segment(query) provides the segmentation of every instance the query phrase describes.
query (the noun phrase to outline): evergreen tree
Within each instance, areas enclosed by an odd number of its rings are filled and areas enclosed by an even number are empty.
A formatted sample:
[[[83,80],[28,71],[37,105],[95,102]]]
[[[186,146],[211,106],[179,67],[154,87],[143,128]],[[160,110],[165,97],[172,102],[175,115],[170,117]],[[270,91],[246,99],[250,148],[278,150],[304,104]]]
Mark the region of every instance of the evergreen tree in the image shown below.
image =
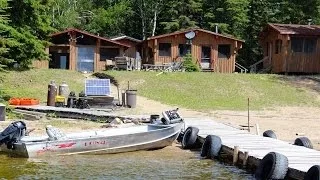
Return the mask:
[[[13,39],[8,36],[8,32],[11,31],[15,30],[14,29],[8,25],[8,18],[6,14],[5,15],[5,11],[8,7],[7,0],[0,0],[0,14],[1,12],[0,19],[0,71],[1,71],[9,64],[13,62],[13,60],[8,58],[9,47],[19,45],[19,43]]]
[[[215,31],[215,26],[219,26],[219,32],[222,33],[231,34],[240,38],[242,38],[246,27],[248,22],[248,18],[247,16],[249,4],[248,0],[219,0],[215,1],[209,0],[204,0],[202,9],[206,9],[203,15],[203,28],[213,31]]]
[[[200,27],[202,23],[202,11],[203,13],[202,5],[202,1],[204,0],[183,0],[179,1],[175,0],[166,0],[164,4],[165,4],[164,10],[161,17],[160,24],[162,29],[161,33],[165,33],[193,27]]]
[[[249,3],[248,20],[248,25],[245,30],[244,38],[246,41],[243,46],[243,49],[240,50],[240,56],[238,57],[238,61],[242,64],[248,67],[254,63],[262,59],[262,50],[258,42],[259,34],[262,30],[267,24],[270,16],[271,11],[270,10],[270,2],[267,0],[261,0],[257,1],[255,0],[251,0],[250,5]]]
[[[50,5],[50,1],[45,0],[41,1],[37,0],[12,0],[7,2],[9,7],[11,7],[5,10],[8,15],[9,20],[10,18],[9,25],[11,28],[6,31],[6,36],[12,38],[20,44],[11,44],[8,50],[8,59],[12,59],[16,62],[23,68],[27,68],[31,64],[33,60],[43,60],[48,59],[48,55],[45,51],[45,49],[49,44],[47,37],[49,33],[53,31],[53,29],[50,25],[50,19],[46,12]]]

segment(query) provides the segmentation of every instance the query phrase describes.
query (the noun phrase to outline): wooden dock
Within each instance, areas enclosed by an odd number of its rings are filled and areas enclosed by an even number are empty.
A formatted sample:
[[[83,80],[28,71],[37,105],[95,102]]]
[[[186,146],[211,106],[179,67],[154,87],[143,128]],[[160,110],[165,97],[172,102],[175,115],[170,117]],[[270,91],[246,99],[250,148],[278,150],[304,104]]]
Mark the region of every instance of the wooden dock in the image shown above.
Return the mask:
[[[252,165],[257,166],[263,157],[270,152],[276,152],[280,153],[284,155],[288,158],[289,163],[289,167],[288,176],[294,179],[302,179],[307,171],[314,165],[320,165],[320,151],[310,149],[300,146],[293,145],[287,142],[279,140],[251,134],[246,131],[240,130],[226,125],[221,123],[216,122],[210,119],[185,118],[186,128],[190,126],[199,128],[198,136],[203,143],[207,135],[215,135],[220,137],[222,141],[222,152],[233,155],[234,154],[234,150],[237,146],[239,148],[238,159],[243,162],[246,159],[245,152],[247,152],[249,156],[248,155],[247,163]],[[294,142],[294,136],[293,139]]]
[[[87,119],[93,121],[99,121],[103,120],[108,122],[113,120],[114,118],[129,119],[135,119],[146,120],[151,116],[143,115],[133,116],[119,115],[119,111],[122,111],[119,109],[116,110],[112,109],[95,109],[97,108],[83,109],[71,108],[59,107],[47,106],[39,105],[35,105],[33,106],[16,106],[15,109],[18,109],[28,111],[32,111],[50,114],[51,113],[56,117],[66,118],[83,119]]]

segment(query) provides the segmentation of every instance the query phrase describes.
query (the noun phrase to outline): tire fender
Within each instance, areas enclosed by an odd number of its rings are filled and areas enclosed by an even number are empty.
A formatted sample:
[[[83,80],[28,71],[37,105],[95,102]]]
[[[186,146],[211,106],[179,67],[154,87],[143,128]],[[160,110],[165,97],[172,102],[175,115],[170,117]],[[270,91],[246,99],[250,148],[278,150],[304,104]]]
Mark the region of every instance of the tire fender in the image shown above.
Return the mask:
[[[320,180],[320,167],[319,165],[315,165],[311,167],[307,172],[304,177],[304,180]]]
[[[275,139],[277,139],[277,137],[274,131],[270,130],[268,130],[263,133],[263,137],[267,137]]]
[[[182,148],[185,149],[189,149],[194,147],[196,143],[198,137],[197,137],[199,130],[198,128],[194,127],[188,127],[185,132],[182,140]]]
[[[255,176],[257,180],[272,179],[283,179],[285,178],[288,171],[288,158],[285,156],[279,153],[275,152],[271,152],[266,155],[263,158],[260,162],[256,170],[255,175]]]
[[[201,157],[204,157],[213,159],[213,158],[218,156],[220,152],[222,146],[222,142],[220,137],[218,136],[212,135],[208,135],[205,139],[205,141],[202,146],[201,153]]]
[[[306,137],[299,137],[295,139],[294,144],[294,145],[303,146],[310,149],[313,149],[313,146],[310,140]]]

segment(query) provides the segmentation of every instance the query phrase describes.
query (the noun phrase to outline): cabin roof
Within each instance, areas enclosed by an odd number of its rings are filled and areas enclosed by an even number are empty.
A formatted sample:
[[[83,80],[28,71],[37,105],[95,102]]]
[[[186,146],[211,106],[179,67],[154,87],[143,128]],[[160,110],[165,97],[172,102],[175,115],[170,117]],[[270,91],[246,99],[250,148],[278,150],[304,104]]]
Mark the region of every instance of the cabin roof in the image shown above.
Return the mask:
[[[268,26],[277,31],[281,34],[296,35],[320,35],[320,26],[318,25],[309,25],[291,24],[282,24],[268,23]]]
[[[129,36],[123,35],[124,36],[120,36],[116,37],[110,39],[115,41],[119,40],[126,39],[139,43],[143,41]]]
[[[109,39],[96,35],[93,34],[88,32],[73,28],[69,28],[63,31],[57,32],[50,35],[50,37],[54,37],[62,34],[73,32],[77,32],[81,34],[82,34],[95,38],[100,39],[100,40],[115,44],[121,46],[128,48],[131,46]]]
[[[184,33],[192,31],[198,31],[214,35],[230,39],[237,41],[244,42],[244,40],[241,40],[234,37],[230,35],[229,37],[229,35],[225,35],[221,34],[206,30],[198,28],[191,28],[193,29],[188,29],[174,32],[166,34],[155,36],[150,37],[146,40],[149,40],[161,38],[175,35]]]

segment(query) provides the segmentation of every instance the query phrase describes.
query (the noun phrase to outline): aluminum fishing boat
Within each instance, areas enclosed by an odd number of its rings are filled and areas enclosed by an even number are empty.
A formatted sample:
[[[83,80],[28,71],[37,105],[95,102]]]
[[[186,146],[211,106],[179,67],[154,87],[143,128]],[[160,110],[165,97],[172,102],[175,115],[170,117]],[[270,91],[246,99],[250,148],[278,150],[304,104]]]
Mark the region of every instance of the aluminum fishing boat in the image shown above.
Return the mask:
[[[46,127],[47,136],[25,136],[26,124],[22,121],[18,121],[13,123],[0,134],[1,151],[6,153],[28,158],[43,156],[58,155],[85,154],[94,154],[115,153],[162,148],[171,145],[177,138],[184,127],[183,119],[176,113],[167,113],[171,111],[166,111],[163,113],[164,117],[152,124],[139,125],[125,128],[115,128],[93,131],[88,131],[75,133],[65,134],[55,127],[49,126]]]

